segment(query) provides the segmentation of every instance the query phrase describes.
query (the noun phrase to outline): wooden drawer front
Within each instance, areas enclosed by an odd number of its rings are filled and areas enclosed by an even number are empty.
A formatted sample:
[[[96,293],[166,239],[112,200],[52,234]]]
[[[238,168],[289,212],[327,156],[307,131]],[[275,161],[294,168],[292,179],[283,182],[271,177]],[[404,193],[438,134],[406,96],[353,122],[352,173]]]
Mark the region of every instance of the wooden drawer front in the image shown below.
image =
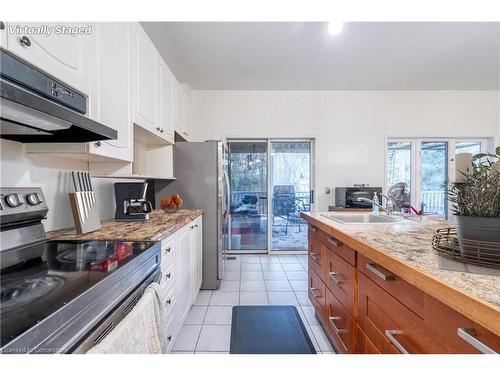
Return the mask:
[[[323,320],[324,316],[325,300],[325,290],[326,288],[320,277],[315,273],[311,266],[308,270],[308,292],[309,298],[313,306],[315,307],[318,317]]]
[[[324,321],[327,332],[335,344],[338,351],[342,353],[354,353],[355,331],[355,324],[351,317],[331,292],[326,288],[326,303]]]
[[[324,254],[324,247],[321,242],[315,234],[309,235],[308,254],[308,264],[320,277],[323,273],[323,269],[322,265],[325,263]]]
[[[326,247],[333,251],[352,265],[356,267],[356,251],[334,237],[328,234],[321,231],[320,236],[321,241],[325,244]]]
[[[355,318],[356,317],[355,306],[355,287],[356,269],[350,264],[334,252],[332,250],[326,249],[327,257],[327,263],[325,268],[324,279],[327,286],[351,316]]]
[[[478,353],[482,352],[489,353],[493,352],[500,353],[500,337],[493,333],[487,330],[451,308],[430,296],[426,294],[425,299],[425,311],[424,320],[433,332],[432,334],[439,338],[439,341],[447,348],[450,353]],[[461,330],[459,337],[459,329]]]
[[[362,274],[358,274],[359,282],[359,314],[360,318],[359,323],[361,328],[369,339],[380,353],[445,353],[446,351],[444,347],[432,338],[429,330],[426,326],[424,320],[414,313],[379,286],[366,277]]]
[[[358,325],[356,325],[356,346],[355,350],[356,354],[380,354],[380,353],[373,343],[370,340],[364,333]]]
[[[419,316],[423,316],[424,297],[425,293],[386,269],[382,267],[368,258],[358,253],[358,268],[362,273],[397,299]]]

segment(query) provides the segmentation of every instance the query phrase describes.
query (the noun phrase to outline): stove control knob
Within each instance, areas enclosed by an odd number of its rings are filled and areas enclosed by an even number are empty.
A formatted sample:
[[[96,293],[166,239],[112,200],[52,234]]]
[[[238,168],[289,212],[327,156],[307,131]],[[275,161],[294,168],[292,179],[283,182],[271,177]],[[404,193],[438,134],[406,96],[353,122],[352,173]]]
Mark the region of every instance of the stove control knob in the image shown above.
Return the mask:
[[[7,195],[5,198],[7,205],[14,208],[20,206],[23,202],[21,195],[17,193],[14,193]]]
[[[26,199],[29,204],[34,206],[39,204],[42,203],[42,200],[39,194],[35,192],[36,193],[31,193],[26,196]]]

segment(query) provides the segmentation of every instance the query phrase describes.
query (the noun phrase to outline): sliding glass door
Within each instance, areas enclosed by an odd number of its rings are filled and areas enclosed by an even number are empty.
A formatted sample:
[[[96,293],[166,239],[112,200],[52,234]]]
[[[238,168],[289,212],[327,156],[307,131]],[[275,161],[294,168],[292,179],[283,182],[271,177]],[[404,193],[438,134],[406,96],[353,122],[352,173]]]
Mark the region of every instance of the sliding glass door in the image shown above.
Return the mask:
[[[238,139],[228,140],[230,195],[230,221],[228,251],[233,253],[284,252],[307,251],[307,224],[300,216],[302,212],[310,211],[313,200],[312,174],[313,148],[312,140],[273,139],[253,140]]]

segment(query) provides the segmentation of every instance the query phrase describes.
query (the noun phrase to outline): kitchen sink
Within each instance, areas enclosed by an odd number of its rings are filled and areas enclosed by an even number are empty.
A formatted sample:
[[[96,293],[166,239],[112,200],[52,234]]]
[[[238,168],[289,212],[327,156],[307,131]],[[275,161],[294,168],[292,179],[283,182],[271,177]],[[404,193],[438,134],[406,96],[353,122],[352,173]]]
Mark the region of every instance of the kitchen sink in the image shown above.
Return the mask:
[[[353,214],[351,213],[323,213],[321,215],[338,222],[344,224],[385,224],[390,223],[411,224],[415,224],[415,221],[407,220],[403,220],[403,216],[394,216],[382,214],[364,213]]]

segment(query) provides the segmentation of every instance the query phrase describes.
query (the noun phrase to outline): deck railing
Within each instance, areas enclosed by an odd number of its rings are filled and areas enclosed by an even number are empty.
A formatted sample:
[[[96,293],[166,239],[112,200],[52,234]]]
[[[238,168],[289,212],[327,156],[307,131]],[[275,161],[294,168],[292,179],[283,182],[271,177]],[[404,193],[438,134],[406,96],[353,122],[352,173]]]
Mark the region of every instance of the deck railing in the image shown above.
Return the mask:
[[[425,205],[424,209],[426,212],[443,213],[445,212],[445,191],[422,191],[421,195],[422,201]]]
[[[257,199],[256,208],[261,215],[267,215],[268,212],[267,207],[267,201],[268,195],[267,191],[231,191],[231,205],[237,205],[241,203],[244,196],[247,195],[255,196]],[[295,198],[304,202],[305,207],[307,210],[310,195],[309,191],[302,191],[298,192],[295,192]]]

